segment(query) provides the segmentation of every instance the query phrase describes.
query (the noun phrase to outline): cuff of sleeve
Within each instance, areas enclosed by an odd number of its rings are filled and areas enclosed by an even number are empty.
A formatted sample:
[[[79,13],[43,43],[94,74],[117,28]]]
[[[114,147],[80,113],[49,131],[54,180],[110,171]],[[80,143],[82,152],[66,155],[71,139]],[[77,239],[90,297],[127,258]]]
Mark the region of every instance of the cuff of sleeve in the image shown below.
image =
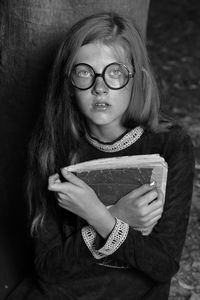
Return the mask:
[[[101,259],[114,253],[123,243],[125,241],[128,234],[129,229],[129,225],[121,220],[116,218],[116,223],[106,242],[104,246],[99,249],[95,249],[95,241],[97,234],[91,225],[83,227],[81,231],[83,239],[86,245],[92,254],[95,259]]]

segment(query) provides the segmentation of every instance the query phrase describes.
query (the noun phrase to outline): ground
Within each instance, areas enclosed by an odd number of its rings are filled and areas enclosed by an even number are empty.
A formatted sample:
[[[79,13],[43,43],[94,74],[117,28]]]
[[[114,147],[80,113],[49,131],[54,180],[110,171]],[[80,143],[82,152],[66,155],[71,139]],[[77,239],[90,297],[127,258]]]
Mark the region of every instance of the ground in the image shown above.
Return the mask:
[[[150,5],[148,29],[147,34],[147,45],[150,56],[159,85],[162,102],[162,107],[167,110],[179,120],[188,131],[192,139],[195,153],[195,175],[194,188],[190,218],[187,236],[183,252],[179,271],[172,281],[169,300],[196,300],[200,299],[200,1],[196,0],[183,0],[179,1],[171,0],[152,0]]]

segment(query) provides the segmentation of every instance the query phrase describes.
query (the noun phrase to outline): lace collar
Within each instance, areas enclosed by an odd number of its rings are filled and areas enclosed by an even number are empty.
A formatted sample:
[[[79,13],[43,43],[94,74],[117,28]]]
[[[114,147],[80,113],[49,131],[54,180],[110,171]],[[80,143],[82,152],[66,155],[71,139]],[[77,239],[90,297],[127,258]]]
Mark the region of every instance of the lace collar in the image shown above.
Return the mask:
[[[96,139],[92,138],[87,132],[86,134],[86,138],[89,143],[99,150],[105,152],[117,152],[122,150],[128,147],[134,143],[140,138],[144,131],[144,130],[142,127],[138,126],[127,133],[123,134],[121,138],[116,141],[112,143],[105,143],[101,142]]]

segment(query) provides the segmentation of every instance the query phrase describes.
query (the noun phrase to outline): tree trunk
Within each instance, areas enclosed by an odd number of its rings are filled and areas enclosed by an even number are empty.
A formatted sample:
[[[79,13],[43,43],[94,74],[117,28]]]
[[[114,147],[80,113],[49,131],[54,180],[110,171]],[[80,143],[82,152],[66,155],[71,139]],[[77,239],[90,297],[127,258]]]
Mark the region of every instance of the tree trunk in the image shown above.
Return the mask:
[[[15,286],[32,266],[31,244],[28,238],[27,226],[27,206],[24,198],[23,183],[25,176],[25,171],[27,144],[31,130],[35,122],[45,92],[47,75],[57,46],[69,26],[86,15],[100,11],[108,11],[112,10],[124,13],[132,17],[145,36],[149,4],[149,0],[55,0],[51,1],[29,0],[1,0],[0,5],[0,126],[0,146],[0,191],[1,195],[0,204],[0,300],[4,298]]]

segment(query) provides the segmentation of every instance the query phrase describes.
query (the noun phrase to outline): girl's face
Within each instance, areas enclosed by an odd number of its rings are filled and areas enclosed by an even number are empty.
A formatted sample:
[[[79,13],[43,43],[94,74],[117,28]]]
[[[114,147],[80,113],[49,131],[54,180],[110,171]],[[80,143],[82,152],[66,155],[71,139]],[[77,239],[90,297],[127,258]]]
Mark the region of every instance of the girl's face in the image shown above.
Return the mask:
[[[105,83],[102,77],[97,76],[93,86],[86,90],[81,90],[74,87],[74,91],[77,103],[81,112],[84,116],[91,131],[94,132],[98,129],[103,129],[113,130],[114,135],[120,134],[124,129],[121,123],[122,116],[127,109],[130,101],[133,82],[132,77],[126,86],[121,89],[115,90],[109,88]],[[85,45],[80,48],[77,54],[74,65],[82,63],[90,65],[96,73],[101,74],[106,66],[115,62],[124,64],[132,73],[133,68],[129,58],[124,49],[120,46],[113,48],[97,42]],[[87,73],[83,73],[83,76],[87,76]]]

